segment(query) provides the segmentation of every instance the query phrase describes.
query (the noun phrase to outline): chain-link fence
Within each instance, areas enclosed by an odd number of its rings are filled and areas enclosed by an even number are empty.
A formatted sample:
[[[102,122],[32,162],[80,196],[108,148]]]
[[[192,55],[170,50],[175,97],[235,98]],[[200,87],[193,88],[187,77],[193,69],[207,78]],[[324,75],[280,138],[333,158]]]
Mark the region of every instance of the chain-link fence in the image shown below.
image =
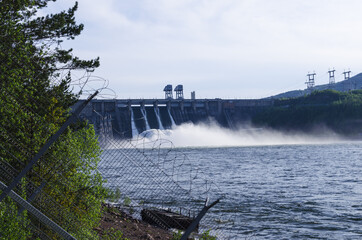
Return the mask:
[[[201,167],[194,164],[181,150],[174,147],[171,142],[162,139],[156,130],[152,132],[152,140],[146,136],[130,139],[114,139],[111,133],[117,130],[106,124],[100,129],[98,137],[89,133],[93,127],[78,127],[83,121],[72,123],[38,159],[29,169],[29,165],[49,141],[62,127],[50,129],[53,119],[47,119],[43,116],[50,113],[55,109],[38,106],[34,111],[20,96],[10,95],[1,89],[2,111],[2,118],[11,118],[10,113],[16,111],[19,116],[25,116],[18,121],[28,121],[27,123],[18,122],[19,126],[15,126],[12,120],[2,122],[0,128],[0,188],[4,194],[17,178],[21,179],[0,203],[2,224],[1,239],[26,239],[30,238],[51,239],[91,239],[102,238],[94,228],[95,224],[84,218],[101,215],[101,201],[96,200],[103,188],[107,190],[105,202],[125,213],[130,217],[167,230],[171,237],[174,231],[179,234],[190,226],[205,205],[215,201],[223,198],[218,188],[205,173],[207,166]],[[198,239],[205,232],[220,239],[227,237],[214,220],[215,216],[207,214],[196,227],[193,236]],[[103,123],[109,122],[109,116],[102,116],[98,113]],[[32,139],[24,138],[27,133]],[[28,171],[21,175],[27,167]],[[46,113],[42,116],[39,111]]]
[[[200,212],[208,200],[210,204],[218,199],[223,199],[221,192],[213,181],[204,172],[207,166],[200,167],[192,163],[186,154],[179,149],[175,148],[172,143],[161,138],[162,134],[157,134],[156,138],[154,133],[151,141],[145,136],[128,140],[117,140],[108,135],[102,135],[100,139],[100,144],[104,150],[102,154],[99,170],[107,180],[106,186],[117,194],[117,199],[108,200],[113,204],[122,208],[133,215],[137,218],[141,217],[145,221],[166,229],[181,230],[186,230],[187,228]],[[219,229],[220,225],[215,222],[214,216],[206,215],[196,229],[199,234],[210,230],[210,234],[216,236],[220,239],[226,238],[226,235]],[[195,237],[199,236],[195,233]]]
[[[2,119],[0,127],[0,188],[2,192],[1,197],[1,217],[2,225],[0,235],[2,239],[26,239],[31,238],[52,239],[62,237],[68,239],[75,237],[79,239],[88,239],[95,235],[91,232],[87,232],[87,222],[79,216],[87,216],[86,210],[75,200],[84,198],[84,192],[79,190],[70,177],[71,171],[79,178],[82,171],[96,170],[88,166],[82,161],[91,159],[87,157],[82,159],[81,155],[71,156],[67,153],[78,153],[80,145],[70,141],[82,140],[87,145],[83,138],[87,134],[79,132],[73,135],[72,139],[67,138],[71,134],[70,130],[60,136],[61,130],[65,130],[65,125],[59,129],[51,129],[52,122],[41,116],[39,112],[51,113],[52,109],[41,108],[39,104],[37,110],[28,107],[29,103],[16,94],[9,95],[3,87],[0,91],[2,101],[1,110]],[[98,175],[87,175],[92,179]],[[49,146],[52,140],[57,142]],[[16,112],[16,116],[11,115]],[[63,154],[58,153],[63,150]]]
[[[97,77],[95,81],[90,75],[99,65],[99,59],[84,60],[72,55],[72,49],[62,49],[61,43],[65,40],[73,39],[81,33],[84,25],[75,22],[75,13],[78,7],[77,2],[67,10],[47,15],[45,9],[49,0],[25,1],[0,1],[0,239],[120,239],[122,234],[103,229],[105,202],[109,207],[116,208],[132,220],[143,221],[164,229],[168,237],[172,239],[172,229],[186,230],[204,206],[206,199],[215,200],[220,198],[217,188],[210,180],[204,177],[202,168],[195,168],[185,155],[160,139],[146,142],[146,139],[128,140],[115,139],[110,135],[118,129],[113,129],[111,116],[98,114],[103,126],[97,137],[93,125],[79,118],[79,114],[88,101],[80,101],[79,105],[74,105],[81,94],[91,95],[89,101],[98,93],[93,89],[103,89],[103,95],[113,95],[112,91],[104,91],[108,83]],[[197,227],[199,233],[211,229],[213,234],[223,237],[211,220],[205,218]],[[96,81],[101,82],[101,86],[91,87]],[[73,78],[76,70],[83,75]],[[129,136],[130,134],[119,133],[119,136]]]

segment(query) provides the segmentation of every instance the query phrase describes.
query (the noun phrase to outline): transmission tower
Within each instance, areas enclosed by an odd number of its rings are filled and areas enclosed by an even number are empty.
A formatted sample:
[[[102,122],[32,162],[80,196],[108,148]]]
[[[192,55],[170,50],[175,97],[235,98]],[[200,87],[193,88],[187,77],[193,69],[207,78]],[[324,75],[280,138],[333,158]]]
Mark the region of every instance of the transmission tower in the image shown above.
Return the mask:
[[[336,70],[332,69],[334,70],[330,70],[328,71],[329,77],[329,85],[331,85],[335,84],[335,74],[334,74]]]
[[[313,88],[315,84],[315,80],[314,80],[316,73],[312,73],[312,74],[309,73],[307,74],[308,80],[309,81],[305,82],[307,85],[307,89],[311,89]]]
[[[350,77],[350,75],[351,71],[349,70],[350,71],[346,71],[342,73],[344,76],[344,80],[348,80]]]

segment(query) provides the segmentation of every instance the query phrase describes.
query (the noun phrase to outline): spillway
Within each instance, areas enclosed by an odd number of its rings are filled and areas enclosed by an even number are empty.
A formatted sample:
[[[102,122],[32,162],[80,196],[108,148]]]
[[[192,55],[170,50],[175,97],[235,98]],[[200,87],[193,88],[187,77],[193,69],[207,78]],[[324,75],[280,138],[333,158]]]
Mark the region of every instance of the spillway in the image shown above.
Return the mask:
[[[93,124],[97,134],[101,133],[103,126],[112,126],[114,137],[125,138],[131,138],[146,130],[153,129],[170,129],[175,126],[188,122],[196,123],[207,121],[213,119],[224,127],[232,129],[243,123],[250,121],[251,117],[257,113],[266,110],[275,103],[270,99],[263,99],[255,100],[251,99],[235,100],[211,99],[123,99],[101,100],[95,99],[90,102],[80,115],[84,118],[87,119],[89,123]],[[81,99],[77,104],[82,103]]]

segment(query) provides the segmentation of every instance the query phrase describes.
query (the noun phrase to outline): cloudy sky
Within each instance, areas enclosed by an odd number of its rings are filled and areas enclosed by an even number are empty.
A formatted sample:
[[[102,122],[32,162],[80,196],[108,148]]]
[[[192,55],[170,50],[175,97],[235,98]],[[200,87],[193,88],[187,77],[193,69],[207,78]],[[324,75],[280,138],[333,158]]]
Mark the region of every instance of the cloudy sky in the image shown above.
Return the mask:
[[[328,83],[328,68],[336,68],[336,81],[342,81],[342,71],[350,69],[354,75],[362,71],[362,1],[358,0],[101,0],[79,0],[79,9],[76,16],[79,23],[83,23],[85,27],[83,34],[73,41],[64,44],[64,48],[73,47],[76,55],[85,58],[101,57],[101,67],[92,74],[109,80],[109,88],[116,92],[118,98],[164,98],[163,87],[167,84],[183,84],[185,97],[190,99],[190,91],[196,91],[197,98],[261,98],[289,90],[305,89],[306,73],[316,71],[316,85]],[[55,12],[73,5],[74,0],[60,0],[51,4],[48,11]]]

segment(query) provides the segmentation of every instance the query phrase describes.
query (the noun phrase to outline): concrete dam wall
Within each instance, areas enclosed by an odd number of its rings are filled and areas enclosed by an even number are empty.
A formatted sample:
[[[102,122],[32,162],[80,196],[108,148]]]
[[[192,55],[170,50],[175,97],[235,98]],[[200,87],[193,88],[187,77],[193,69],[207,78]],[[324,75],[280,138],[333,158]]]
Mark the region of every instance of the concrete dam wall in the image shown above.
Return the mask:
[[[241,124],[249,121],[253,115],[268,108],[273,105],[273,100],[269,99],[251,100],[196,99],[137,99],[96,100],[91,101],[80,115],[94,125],[97,134],[106,134],[111,135],[116,138],[130,138],[146,130],[153,129],[170,129],[174,125],[178,125],[188,122],[196,123],[209,121],[213,119],[224,127],[234,129]]]

